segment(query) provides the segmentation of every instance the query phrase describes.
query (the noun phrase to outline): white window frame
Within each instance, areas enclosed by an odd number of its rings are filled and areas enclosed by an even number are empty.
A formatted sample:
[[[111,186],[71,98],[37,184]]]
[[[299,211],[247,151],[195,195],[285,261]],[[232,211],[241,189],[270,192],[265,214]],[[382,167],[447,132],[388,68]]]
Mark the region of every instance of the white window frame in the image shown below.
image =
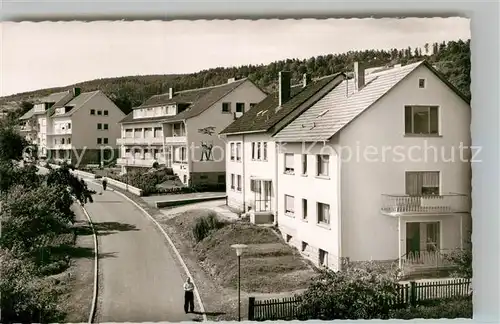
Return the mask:
[[[243,143],[239,142],[237,143],[236,144],[236,161],[241,161],[241,159],[242,144]]]
[[[295,173],[294,162],[295,155],[292,153],[285,153],[284,156],[284,173],[287,174],[293,175]],[[290,166],[288,162],[287,164],[287,160],[289,160],[291,161],[291,165]]]
[[[263,161],[267,161],[267,148],[268,144],[267,142],[263,142],[262,147],[263,152],[262,153],[262,157]]]
[[[231,143],[230,144],[230,160],[233,161],[235,160],[235,143],[233,142]]]
[[[257,155],[256,160],[260,161],[262,158],[261,150],[262,144],[261,142],[257,142]]]
[[[302,198],[302,219],[305,221],[307,221],[308,217],[308,203],[307,199]]]
[[[331,220],[330,205],[325,203],[318,202],[317,205],[317,220],[318,224],[322,224],[329,225]],[[327,219],[325,216],[325,210],[329,211],[328,212]],[[328,208],[323,208],[326,207]]]
[[[320,154],[318,155],[317,156],[317,170],[316,175],[319,177],[329,177],[330,161],[330,156],[326,154]]]
[[[242,190],[242,177],[241,175],[237,175],[237,186],[236,190],[239,192],[243,191]]]
[[[231,190],[235,190],[235,174],[231,174]]]
[[[308,170],[308,156],[307,154],[303,154],[301,155],[302,159],[302,175],[307,175]]]
[[[256,152],[256,142],[251,142],[252,158],[252,160],[255,160]]]
[[[319,265],[324,267],[328,267],[328,251],[327,251],[320,249],[318,251],[318,263]]]
[[[406,105],[404,108],[404,131],[405,135],[430,136],[440,136],[440,107],[436,105]],[[423,133],[415,133],[414,108],[427,108],[428,119],[427,124],[427,132]],[[432,116],[431,112],[435,109],[436,113],[435,115],[437,120],[436,119],[436,124],[437,132],[431,132],[431,125],[433,125],[432,120]],[[406,128],[408,110],[411,116],[410,124],[411,130],[408,131]]]
[[[294,206],[295,200],[294,196],[289,195],[285,194],[284,197],[284,210],[286,215],[293,216],[294,214]],[[291,199],[291,206],[288,205],[288,203]]]

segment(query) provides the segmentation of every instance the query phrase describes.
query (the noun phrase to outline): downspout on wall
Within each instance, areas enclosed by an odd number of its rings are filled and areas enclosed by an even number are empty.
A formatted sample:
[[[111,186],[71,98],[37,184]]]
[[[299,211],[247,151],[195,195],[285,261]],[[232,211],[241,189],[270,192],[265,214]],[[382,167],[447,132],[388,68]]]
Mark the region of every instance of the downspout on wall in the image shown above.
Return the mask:
[[[275,198],[275,213],[273,221],[273,226],[278,226],[279,205],[278,200],[279,202],[278,187],[279,189],[278,182],[278,169],[279,171],[278,164],[279,150],[279,146],[277,142],[274,142],[275,150],[275,164],[274,162],[275,168],[275,178],[274,176],[275,182],[275,188],[274,192]]]
[[[337,183],[337,198],[338,232],[338,247],[339,245],[338,258],[339,262],[338,266],[338,270],[342,270],[343,263],[342,256],[342,223],[341,196],[341,172],[342,160],[338,150],[334,145],[332,147],[337,157],[337,178],[338,176]],[[324,141],[324,145],[326,145],[326,141]]]
[[[245,214],[247,213],[246,198],[246,182],[245,171],[245,167],[248,163],[245,163],[245,134],[242,134],[242,138],[241,139],[242,143],[241,147],[242,151],[241,153],[242,165],[242,174],[243,186],[242,190],[243,202],[243,214],[247,215]]]

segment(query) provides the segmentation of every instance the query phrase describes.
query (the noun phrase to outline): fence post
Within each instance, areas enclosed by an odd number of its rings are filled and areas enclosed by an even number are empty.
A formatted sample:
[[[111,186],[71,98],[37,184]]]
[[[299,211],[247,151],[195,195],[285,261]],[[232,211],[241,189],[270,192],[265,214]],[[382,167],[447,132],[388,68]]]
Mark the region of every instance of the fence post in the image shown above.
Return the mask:
[[[248,319],[249,321],[253,321],[254,319],[255,301],[255,297],[249,297],[248,312]]]
[[[416,282],[414,281],[410,281],[410,306],[415,307],[416,305],[417,300],[416,291]]]

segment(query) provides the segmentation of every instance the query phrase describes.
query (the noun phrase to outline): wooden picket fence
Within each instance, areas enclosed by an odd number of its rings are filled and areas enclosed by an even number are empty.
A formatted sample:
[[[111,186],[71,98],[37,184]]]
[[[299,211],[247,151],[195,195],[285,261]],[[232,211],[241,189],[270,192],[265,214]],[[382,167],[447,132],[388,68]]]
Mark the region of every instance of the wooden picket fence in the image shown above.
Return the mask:
[[[462,296],[467,296],[471,294],[471,279],[451,279],[434,282],[418,282],[412,281],[407,284],[401,284],[396,299],[389,303],[391,308],[403,308],[411,306],[423,305],[434,302],[438,300]],[[307,317],[303,310],[299,310],[297,297],[291,297],[276,299],[256,300],[254,296],[249,298],[248,320],[256,321],[275,320],[290,320],[299,319],[304,316]]]

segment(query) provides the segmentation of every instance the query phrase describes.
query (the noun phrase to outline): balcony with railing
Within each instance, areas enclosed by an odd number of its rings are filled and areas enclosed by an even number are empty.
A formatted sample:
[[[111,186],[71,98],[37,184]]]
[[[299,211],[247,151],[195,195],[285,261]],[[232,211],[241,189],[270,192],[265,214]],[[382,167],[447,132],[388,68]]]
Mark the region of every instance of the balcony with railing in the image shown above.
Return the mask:
[[[59,150],[71,150],[72,148],[72,144],[54,144],[54,146],[53,144],[51,148],[50,146],[50,149]]]
[[[155,162],[158,162],[159,165],[164,165],[166,164],[166,160],[162,157],[153,158],[151,157],[138,157],[128,156],[126,157],[118,158],[117,161],[117,165],[124,166],[150,167],[152,167]]]
[[[163,143],[163,138],[161,137],[136,137],[138,138],[132,137],[125,137],[121,138],[117,138],[117,145],[162,145]]]
[[[400,268],[404,275],[410,275],[420,273],[425,273],[431,271],[438,271],[447,269],[451,269],[456,266],[449,257],[449,256],[456,251],[452,250],[447,250],[425,251],[421,251],[409,252],[401,257],[400,264]]]
[[[71,135],[72,133],[72,129],[58,129],[47,133],[48,136],[68,135]]]
[[[19,128],[20,132],[34,132],[38,131],[38,127],[34,125],[23,125]]]
[[[382,197],[381,213],[385,215],[394,216],[427,215],[438,215],[460,213],[468,213],[470,209],[469,197],[465,194],[461,194],[449,193],[451,194],[422,196],[394,195],[383,194]]]

